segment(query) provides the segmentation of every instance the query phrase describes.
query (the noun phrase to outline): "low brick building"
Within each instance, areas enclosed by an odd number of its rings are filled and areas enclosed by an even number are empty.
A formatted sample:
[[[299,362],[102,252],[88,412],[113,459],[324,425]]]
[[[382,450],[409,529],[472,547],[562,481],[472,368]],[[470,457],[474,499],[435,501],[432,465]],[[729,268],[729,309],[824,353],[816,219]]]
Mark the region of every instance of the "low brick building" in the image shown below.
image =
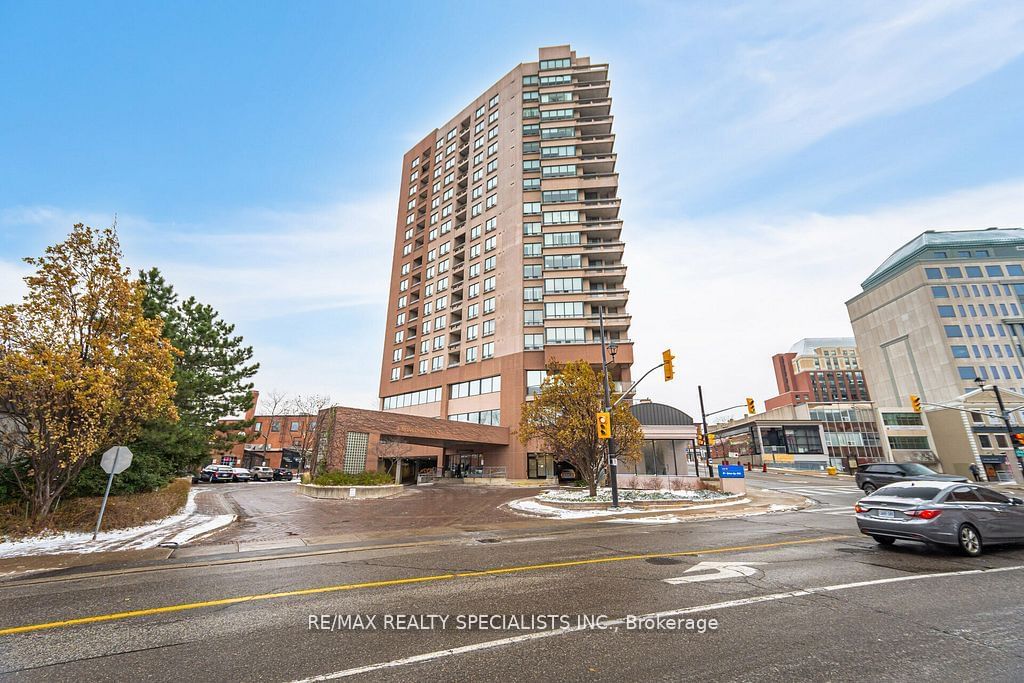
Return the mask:
[[[458,467],[462,472],[484,473],[507,477],[507,473],[494,473],[488,463],[496,464],[496,453],[507,447],[510,441],[509,428],[442,419],[336,406],[321,411],[316,422],[312,460],[318,470],[341,470],[352,473],[382,470],[393,472],[396,464],[400,462],[412,476],[420,469],[449,468]]]

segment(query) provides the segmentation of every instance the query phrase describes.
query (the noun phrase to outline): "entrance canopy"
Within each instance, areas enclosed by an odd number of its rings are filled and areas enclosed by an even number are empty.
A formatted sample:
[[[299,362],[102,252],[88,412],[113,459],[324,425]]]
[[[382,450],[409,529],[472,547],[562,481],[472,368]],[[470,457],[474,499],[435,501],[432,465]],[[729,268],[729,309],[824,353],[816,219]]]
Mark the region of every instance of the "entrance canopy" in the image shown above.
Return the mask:
[[[326,410],[335,412],[335,429],[342,431],[364,432],[379,435],[382,441],[399,440],[407,444],[448,449],[475,449],[508,446],[510,437],[508,428],[453,421],[437,418],[408,415],[399,413],[351,408],[338,406]]]

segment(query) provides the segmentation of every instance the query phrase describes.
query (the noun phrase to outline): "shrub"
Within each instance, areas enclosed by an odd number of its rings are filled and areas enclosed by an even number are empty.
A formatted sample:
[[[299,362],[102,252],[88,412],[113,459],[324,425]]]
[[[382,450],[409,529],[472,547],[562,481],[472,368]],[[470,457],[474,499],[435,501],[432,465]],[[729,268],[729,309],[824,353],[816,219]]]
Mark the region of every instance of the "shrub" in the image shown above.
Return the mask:
[[[384,472],[376,471],[372,472],[366,471],[358,473],[347,473],[340,471],[331,471],[316,477],[313,481],[314,485],[327,486],[377,486],[394,484],[394,477]]]

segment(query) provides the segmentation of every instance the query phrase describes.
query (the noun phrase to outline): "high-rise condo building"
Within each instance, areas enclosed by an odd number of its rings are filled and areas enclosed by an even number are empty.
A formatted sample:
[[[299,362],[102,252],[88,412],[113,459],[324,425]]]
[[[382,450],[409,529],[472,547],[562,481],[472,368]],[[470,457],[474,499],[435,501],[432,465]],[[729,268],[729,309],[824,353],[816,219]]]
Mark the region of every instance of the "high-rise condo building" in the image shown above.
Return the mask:
[[[516,429],[523,402],[541,386],[548,361],[585,360],[600,367],[599,309],[603,308],[607,339],[616,346],[610,359],[612,379],[628,383],[632,358],[622,242],[608,66],[577,55],[567,45],[539,49],[538,61],[519,64],[469,103],[458,102],[459,112],[429,133],[402,158],[395,241],[379,394],[384,411]],[[553,459],[538,446],[521,446],[513,435],[508,446],[482,452],[469,443],[416,453],[436,457],[438,467],[505,468],[509,478],[554,476]]]

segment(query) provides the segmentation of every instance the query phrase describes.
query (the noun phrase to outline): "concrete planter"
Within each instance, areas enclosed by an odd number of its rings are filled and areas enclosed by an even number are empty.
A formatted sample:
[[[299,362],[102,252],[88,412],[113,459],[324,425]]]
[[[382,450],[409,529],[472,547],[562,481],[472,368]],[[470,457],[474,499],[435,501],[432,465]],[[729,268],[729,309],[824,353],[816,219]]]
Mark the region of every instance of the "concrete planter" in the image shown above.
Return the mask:
[[[364,499],[387,498],[401,494],[404,490],[405,485],[355,486],[322,486],[310,484],[298,484],[298,493],[312,498],[325,499]]]

